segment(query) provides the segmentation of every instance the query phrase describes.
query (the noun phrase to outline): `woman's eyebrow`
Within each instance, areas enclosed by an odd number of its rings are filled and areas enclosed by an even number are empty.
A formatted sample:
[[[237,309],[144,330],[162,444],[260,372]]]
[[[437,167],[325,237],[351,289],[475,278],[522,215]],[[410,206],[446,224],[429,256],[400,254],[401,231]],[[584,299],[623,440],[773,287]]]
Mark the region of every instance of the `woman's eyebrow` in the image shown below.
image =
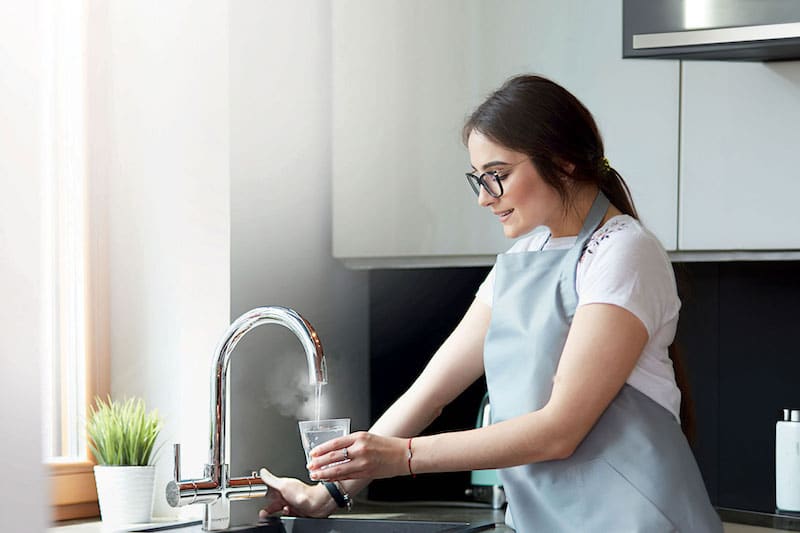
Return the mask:
[[[508,165],[509,163],[503,161],[499,161],[495,160],[497,161],[492,161],[487,163],[483,165],[483,169],[484,171],[487,169],[495,166]]]

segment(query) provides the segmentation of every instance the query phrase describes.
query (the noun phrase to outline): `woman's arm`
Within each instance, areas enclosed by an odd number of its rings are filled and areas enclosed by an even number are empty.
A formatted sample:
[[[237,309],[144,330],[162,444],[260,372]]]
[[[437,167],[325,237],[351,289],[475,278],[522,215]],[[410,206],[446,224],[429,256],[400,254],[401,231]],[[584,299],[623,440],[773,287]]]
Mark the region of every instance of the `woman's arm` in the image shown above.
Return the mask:
[[[441,413],[442,409],[483,374],[483,344],[491,316],[491,307],[475,299],[458,325],[437,351],[421,374],[412,385],[380,418],[370,429],[370,435],[393,437],[408,437],[416,435],[428,426]],[[265,511],[271,513],[282,509],[287,513],[311,516],[326,516],[336,509],[331,498],[323,486],[309,486],[290,478],[279,478],[264,470],[261,478],[277,492],[269,501]],[[369,478],[342,481],[342,489],[351,495],[357,493],[369,483]]]
[[[483,345],[491,316],[491,307],[475,299],[459,324],[433,356],[421,374],[410,387],[373,425],[369,432],[381,435],[408,437],[416,435],[423,430],[440,415],[443,409],[483,374]]]
[[[550,400],[542,409],[480,429],[420,437],[413,440],[413,473],[456,471],[504,467],[568,457],[583,439],[622,387],[635,366],[648,338],[646,328],[638,318],[623,308],[608,304],[589,304],[577,309],[558,367]],[[311,475],[331,479],[374,478],[408,474],[407,453],[407,439],[390,439],[361,432],[331,441],[315,449]],[[342,458],[338,451],[347,446],[351,462],[319,469]]]
[[[433,422],[447,405],[483,374],[483,345],[491,317],[491,309],[487,304],[475,299],[458,325],[433,356],[421,374],[404,394],[388,408],[369,430],[370,434],[393,437],[411,437],[417,435]],[[370,478],[342,482],[348,493],[354,494],[361,490],[369,483]]]

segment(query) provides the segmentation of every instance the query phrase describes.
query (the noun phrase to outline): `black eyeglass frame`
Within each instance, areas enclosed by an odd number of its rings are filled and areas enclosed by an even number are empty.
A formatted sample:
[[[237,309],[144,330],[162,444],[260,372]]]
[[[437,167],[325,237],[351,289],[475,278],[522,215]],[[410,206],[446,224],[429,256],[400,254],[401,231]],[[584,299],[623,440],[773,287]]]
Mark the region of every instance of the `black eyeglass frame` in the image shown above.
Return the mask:
[[[499,198],[505,193],[502,184],[502,180],[506,178],[510,173],[502,174],[499,171],[495,170],[493,171],[485,172],[479,175],[475,175],[474,173],[464,173],[470,186],[477,196],[480,194],[480,187],[482,186],[487,193],[494,198]],[[488,174],[496,183],[500,190],[499,194],[494,193],[484,179]]]
[[[504,193],[502,182],[505,179],[510,175],[514,167],[515,167],[524,161],[524,158],[523,161],[518,161],[502,171],[498,170],[493,170],[484,172],[479,175],[469,172],[465,173],[468,183],[478,197],[480,193],[480,187],[482,186],[490,196],[497,199],[501,197]],[[494,193],[486,182],[485,176],[489,175],[493,179],[500,189],[499,195]]]

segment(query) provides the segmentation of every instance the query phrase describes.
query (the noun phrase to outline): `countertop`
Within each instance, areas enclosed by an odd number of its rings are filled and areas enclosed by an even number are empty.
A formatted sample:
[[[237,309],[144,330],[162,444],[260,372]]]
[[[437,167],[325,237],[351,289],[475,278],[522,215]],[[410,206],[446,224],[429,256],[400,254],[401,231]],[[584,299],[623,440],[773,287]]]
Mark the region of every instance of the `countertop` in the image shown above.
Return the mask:
[[[487,506],[481,506],[474,504],[457,505],[456,503],[440,502],[404,502],[400,503],[356,501],[352,512],[333,516],[353,518],[380,518],[400,520],[424,520],[439,521],[468,522],[474,525],[489,523],[493,522],[497,525],[494,531],[501,532],[509,532],[514,531],[504,525],[505,510],[495,510]]]
[[[422,502],[385,503],[357,501],[352,512],[333,515],[338,517],[407,520],[423,520],[469,522],[473,524],[481,524],[494,521],[497,525],[495,531],[501,533],[513,531],[503,524],[504,512],[486,507],[480,508],[447,505]],[[761,527],[752,523],[766,523],[751,520],[747,516],[737,515],[729,510],[720,510],[723,519],[735,519],[739,521],[749,522],[748,524],[724,522],[724,533],[789,533],[789,529],[779,529],[781,523],[769,522],[770,527]],[[105,533],[99,520],[70,523],[49,528],[48,533]]]

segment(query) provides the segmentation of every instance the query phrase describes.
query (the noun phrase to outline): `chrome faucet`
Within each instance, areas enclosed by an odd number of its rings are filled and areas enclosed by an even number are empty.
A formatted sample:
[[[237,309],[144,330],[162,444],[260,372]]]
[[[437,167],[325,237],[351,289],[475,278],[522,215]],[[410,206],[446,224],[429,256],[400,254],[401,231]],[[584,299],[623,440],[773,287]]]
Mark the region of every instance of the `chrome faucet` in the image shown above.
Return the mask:
[[[249,331],[262,324],[278,324],[287,328],[297,336],[304,349],[308,365],[309,383],[317,385],[327,383],[327,371],[322,346],[312,325],[292,309],[276,306],[257,308],[247,312],[234,321],[225,333],[214,354],[211,371],[211,402],[209,463],[205,465],[204,478],[181,481],[180,468],[180,444],[174,444],[174,479],[166,485],[166,499],[170,506],[175,507],[198,503],[205,505],[202,529],[209,531],[225,529],[230,526],[230,500],[264,497],[269,489],[255,471],[248,477],[231,478],[229,470],[229,451],[227,445],[229,441],[227,413],[229,394],[227,387],[227,376],[231,354],[239,340]]]

